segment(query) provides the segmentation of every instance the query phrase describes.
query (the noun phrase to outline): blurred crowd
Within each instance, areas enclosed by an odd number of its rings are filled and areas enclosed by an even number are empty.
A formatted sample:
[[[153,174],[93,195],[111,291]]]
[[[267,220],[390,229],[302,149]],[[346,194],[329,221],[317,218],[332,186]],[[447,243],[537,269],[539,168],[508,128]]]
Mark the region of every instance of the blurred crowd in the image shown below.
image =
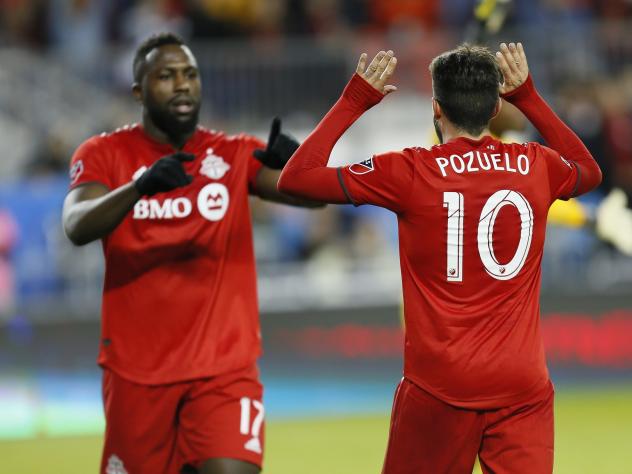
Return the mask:
[[[169,0],[1,0],[0,5],[0,27],[5,41],[42,48],[57,48],[78,54],[85,53],[103,44],[133,41],[158,28],[173,30],[194,39],[296,35],[326,35],[343,32],[386,31],[407,24],[417,24],[429,30],[450,26],[463,26],[472,16],[475,0]],[[597,18],[621,19],[632,16],[632,2],[625,0],[515,0],[509,20],[509,25],[538,22],[580,21]]]
[[[307,38],[312,43],[285,61],[304,64],[301,69],[282,66],[276,53],[258,59],[270,69],[243,66],[233,57],[231,69],[223,70],[213,63],[212,55],[197,58],[214,81],[206,91],[213,113],[202,121],[206,125],[235,131],[243,128],[243,118],[230,122],[227,106],[241,99],[243,111],[260,105],[258,130],[264,131],[270,116],[288,110],[272,110],[271,103],[295,107],[297,94],[303,98],[299,111],[293,110],[294,118],[303,112],[302,127],[308,131],[348,77],[349,60],[339,52],[361,41],[367,49],[395,44],[402,58],[398,81],[413,76],[427,76],[427,59],[463,40],[472,21],[475,0],[0,0],[0,50],[17,48],[53,63],[68,65],[76,76],[119,97],[128,95],[131,58],[134,47],[150,34],[165,30],[176,32],[194,44],[206,45],[207,50],[222,50],[216,45],[237,44],[240,51],[265,42],[297,44]],[[503,29],[492,40],[503,39],[503,30],[529,40],[527,50],[541,89],[560,114],[581,137],[604,170],[604,182],[590,200],[597,203],[615,188],[623,191],[629,209],[632,205],[632,34],[632,0],[514,0]],[[395,219],[380,210],[335,206],[313,213],[252,202],[259,261],[263,262],[331,262],[391,259],[397,250]],[[68,160],[76,146],[88,136],[77,137],[77,121],[43,119],[37,125],[32,147],[20,167],[22,177],[66,176]],[[14,287],[5,266],[18,235],[17,230],[0,239],[0,305],[11,306],[2,295],[2,287]],[[84,110],[94,123],[92,134],[127,123],[125,114],[95,117],[104,110],[96,108]],[[313,88],[313,97],[306,97],[310,86],[294,92],[280,77],[293,75],[304,74],[298,82],[317,81],[319,88]],[[301,55],[325,40],[333,44],[320,63],[310,63]],[[412,80],[418,95],[429,97],[428,80]],[[538,139],[529,128],[519,131],[521,140]],[[418,136],[430,137],[430,130],[418,130]],[[594,246],[594,240],[582,240],[580,246]],[[3,98],[0,90],[0,121],[3,114]],[[430,138],[415,144],[430,145]],[[323,80],[322,67],[331,83]],[[311,102],[321,107],[310,110]],[[364,38],[373,38],[367,47]]]

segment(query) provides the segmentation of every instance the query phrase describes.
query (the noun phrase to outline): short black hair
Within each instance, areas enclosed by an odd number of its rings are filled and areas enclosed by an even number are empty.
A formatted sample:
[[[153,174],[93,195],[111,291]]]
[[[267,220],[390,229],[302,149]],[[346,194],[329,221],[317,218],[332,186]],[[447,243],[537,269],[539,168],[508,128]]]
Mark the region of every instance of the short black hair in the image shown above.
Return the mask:
[[[184,39],[175,34],[167,32],[153,35],[148,38],[139,45],[135,53],[133,64],[133,77],[135,82],[140,82],[142,78],[143,68],[146,57],[152,50],[167,45],[185,45]]]
[[[492,117],[499,95],[499,88],[503,79],[501,71],[494,56],[487,47],[463,44],[455,49],[442,54],[432,60],[430,67],[432,77],[434,98],[438,102],[446,116],[455,126],[473,135],[479,135],[488,125]]]

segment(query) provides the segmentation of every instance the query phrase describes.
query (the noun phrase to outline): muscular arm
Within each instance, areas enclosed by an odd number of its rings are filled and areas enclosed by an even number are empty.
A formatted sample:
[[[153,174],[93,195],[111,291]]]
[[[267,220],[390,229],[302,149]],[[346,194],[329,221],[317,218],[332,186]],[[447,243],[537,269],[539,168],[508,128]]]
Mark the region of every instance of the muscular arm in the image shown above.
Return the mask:
[[[132,182],[111,191],[101,183],[88,183],[77,187],[71,190],[66,197],[63,207],[62,219],[64,231],[70,240],[76,245],[84,245],[107,235],[118,226],[141,196]]]

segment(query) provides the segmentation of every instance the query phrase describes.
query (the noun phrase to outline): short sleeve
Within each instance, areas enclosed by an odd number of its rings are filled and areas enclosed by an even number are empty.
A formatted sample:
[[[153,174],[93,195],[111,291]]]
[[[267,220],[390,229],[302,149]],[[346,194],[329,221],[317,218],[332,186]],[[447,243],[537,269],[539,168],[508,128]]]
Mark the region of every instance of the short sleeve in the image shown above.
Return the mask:
[[[74,154],[71,160],[69,172],[70,183],[68,188],[72,189],[80,185],[93,182],[101,183],[112,190],[112,185],[109,172],[109,154],[102,137],[93,137],[81,144]]]
[[[256,137],[244,134],[239,134],[238,138],[240,141],[240,150],[247,161],[247,175],[249,192],[253,195],[256,191],[256,182],[257,176],[263,164],[252,155],[255,149],[266,149],[266,143]]]
[[[553,149],[540,145],[538,145],[544,155],[545,162],[548,170],[549,183],[552,201],[556,199],[568,200],[575,195],[581,178],[579,169],[573,162],[566,159]]]
[[[355,205],[370,204],[386,208],[398,213],[404,212],[409,204],[415,174],[414,157],[411,150],[407,149],[402,151],[380,154],[361,162],[342,167],[338,169],[340,183],[349,200]]]

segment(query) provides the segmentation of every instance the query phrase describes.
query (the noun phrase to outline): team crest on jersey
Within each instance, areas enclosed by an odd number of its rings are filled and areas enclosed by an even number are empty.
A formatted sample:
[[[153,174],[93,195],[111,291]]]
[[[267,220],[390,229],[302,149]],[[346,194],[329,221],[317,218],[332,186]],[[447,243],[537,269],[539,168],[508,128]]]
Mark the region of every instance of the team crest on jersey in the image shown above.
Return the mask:
[[[83,162],[82,160],[78,160],[71,168],[69,172],[69,176],[70,178],[71,184],[74,184],[84,172],[84,167]]]
[[[108,464],[106,468],[106,474],[128,474],[121,459],[115,455],[111,455],[108,460]]]
[[[206,152],[206,158],[202,162],[200,172],[200,174],[204,175],[212,179],[218,180],[222,178],[230,168],[230,165],[227,164],[222,157],[215,155],[212,148],[208,148]]]
[[[349,171],[354,174],[361,175],[374,171],[373,157],[363,161],[349,166]]]

